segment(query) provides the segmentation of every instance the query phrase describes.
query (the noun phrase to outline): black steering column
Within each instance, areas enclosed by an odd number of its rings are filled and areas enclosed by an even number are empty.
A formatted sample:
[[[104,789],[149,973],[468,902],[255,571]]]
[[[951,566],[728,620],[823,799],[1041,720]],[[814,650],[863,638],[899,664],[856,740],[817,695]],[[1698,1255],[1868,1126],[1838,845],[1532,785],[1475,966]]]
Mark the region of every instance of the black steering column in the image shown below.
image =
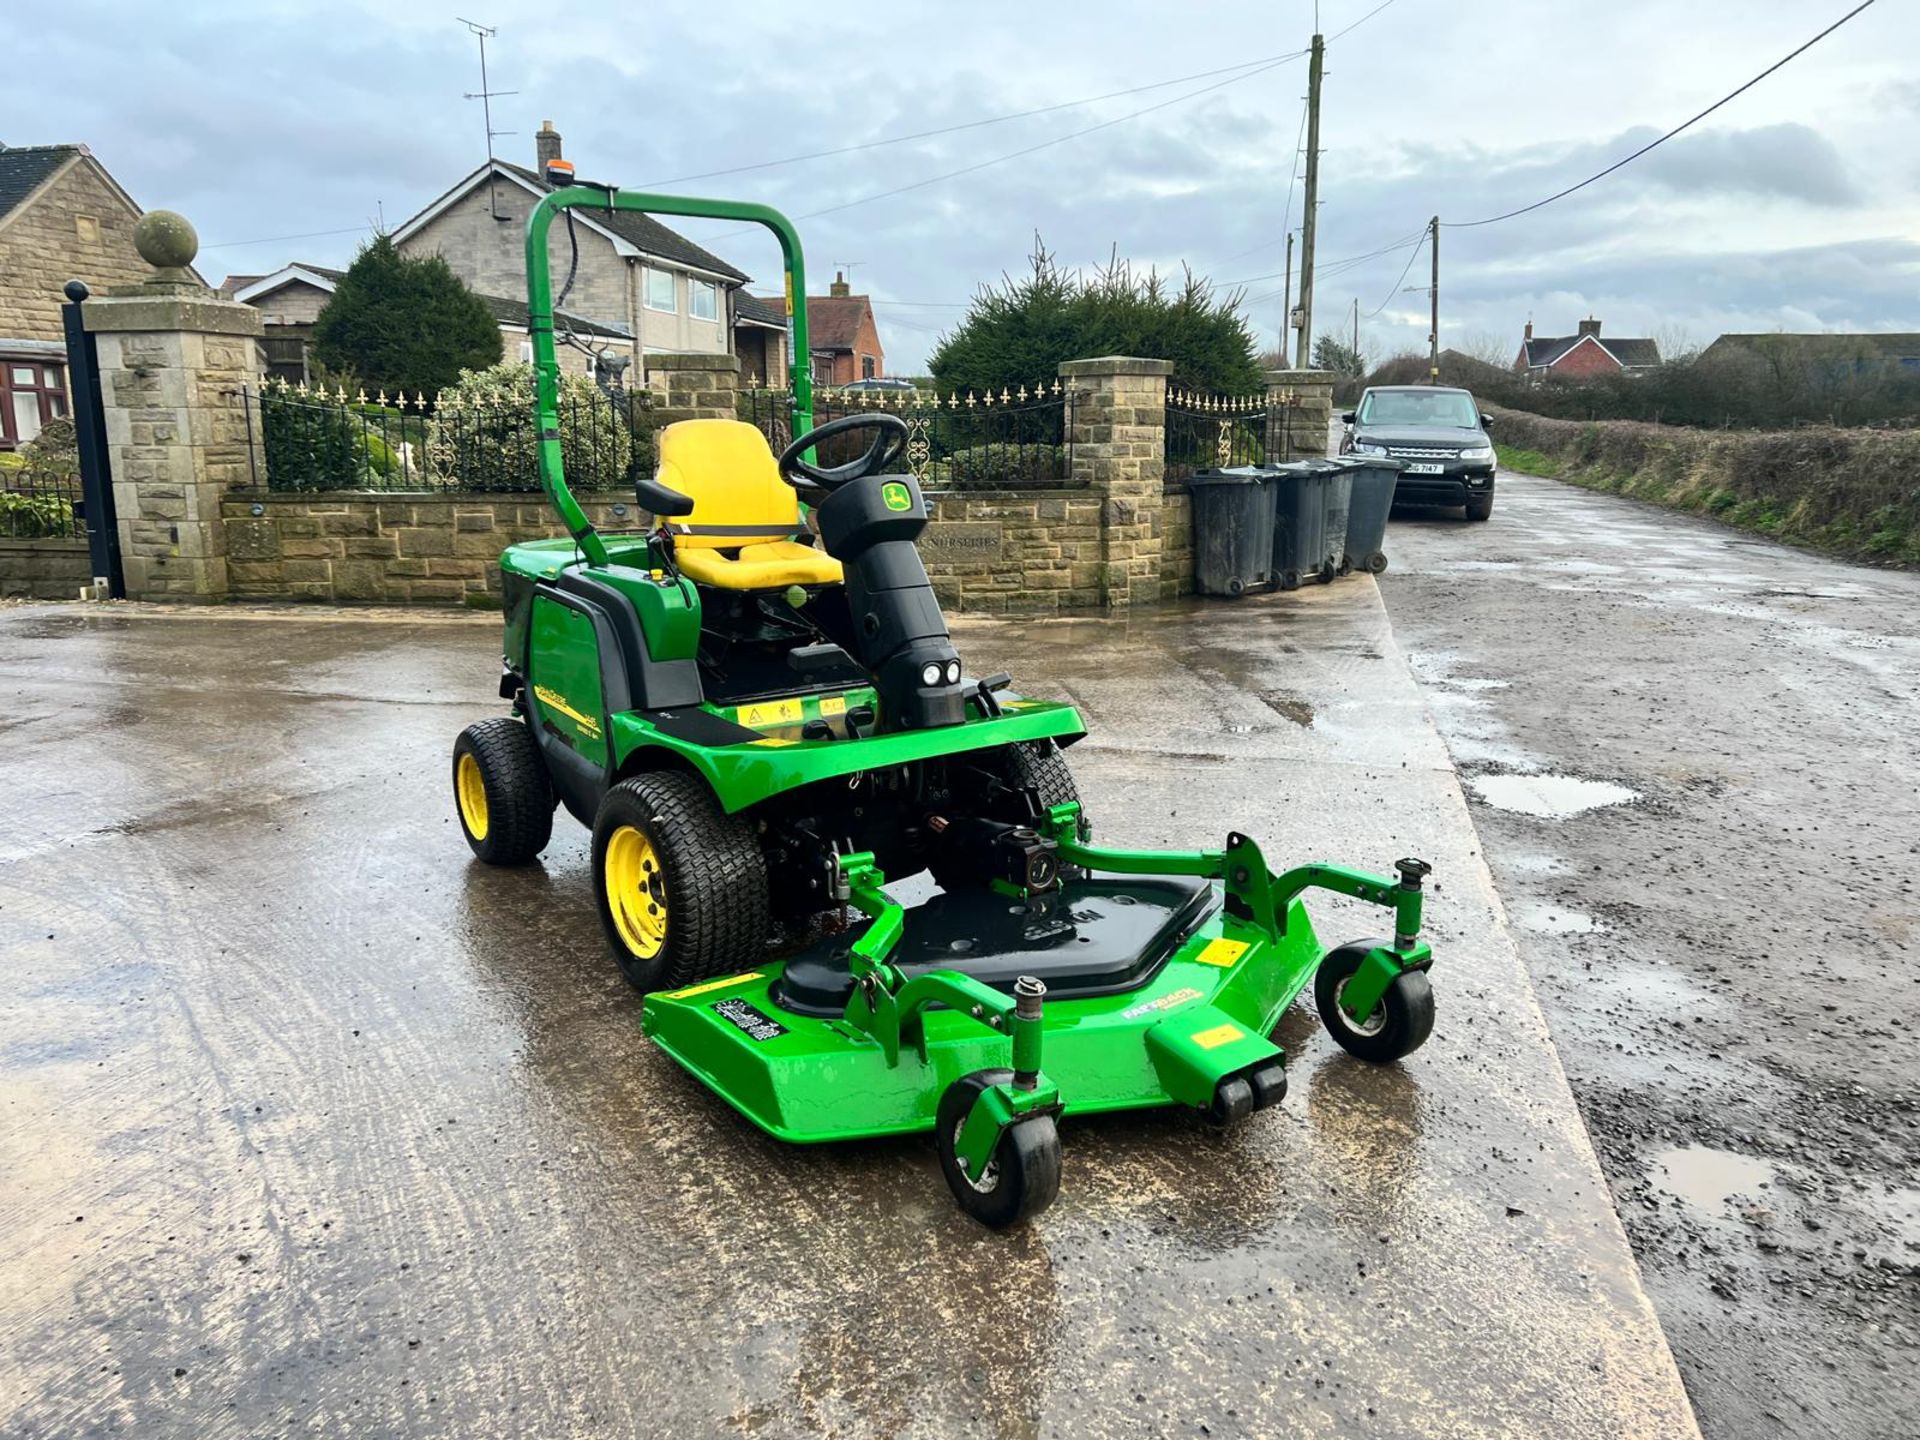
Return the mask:
[[[794,484],[821,494],[814,502],[823,548],[844,565],[852,633],[840,642],[873,679],[884,729],[921,729],[963,724],[967,712],[959,659],[915,543],[929,521],[918,485],[910,475],[884,473],[903,454],[909,431],[904,421],[888,413],[840,417],[796,438],[779,456],[780,474]],[[804,458],[807,452],[833,437],[868,430],[876,432],[865,454],[838,467],[822,467]]]

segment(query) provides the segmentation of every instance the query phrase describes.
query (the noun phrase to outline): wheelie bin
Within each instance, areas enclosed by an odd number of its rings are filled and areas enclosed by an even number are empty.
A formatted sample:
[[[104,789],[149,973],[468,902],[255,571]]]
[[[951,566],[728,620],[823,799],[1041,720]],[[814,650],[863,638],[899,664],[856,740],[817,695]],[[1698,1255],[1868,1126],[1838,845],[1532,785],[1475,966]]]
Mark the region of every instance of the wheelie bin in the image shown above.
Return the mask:
[[[1398,477],[1406,462],[1388,457],[1349,455],[1341,458],[1346,464],[1351,486],[1342,568],[1381,573],[1388,567],[1384,538]]]
[[[1307,579],[1327,583],[1337,575],[1344,546],[1349,487],[1341,483],[1347,480],[1343,464],[1325,459],[1309,459],[1264,467],[1271,478],[1275,497],[1272,563],[1275,585],[1282,590],[1294,590]],[[1330,533],[1330,522],[1338,524],[1339,534]]]
[[[1275,488],[1261,467],[1241,466],[1198,472],[1188,480],[1191,497],[1196,589],[1203,595],[1238,597],[1250,590],[1267,588],[1272,578]]]

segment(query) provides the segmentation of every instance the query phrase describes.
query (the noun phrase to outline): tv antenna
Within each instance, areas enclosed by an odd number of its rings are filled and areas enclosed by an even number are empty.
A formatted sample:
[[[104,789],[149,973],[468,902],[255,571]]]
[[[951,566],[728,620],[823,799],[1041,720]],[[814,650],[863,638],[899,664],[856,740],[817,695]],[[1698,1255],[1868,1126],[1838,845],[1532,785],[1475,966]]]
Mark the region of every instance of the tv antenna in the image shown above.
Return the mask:
[[[495,158],[494,143],[496,137],[516,134],[516,131],[498,131],[493,128],[491,120],[490,100],[497,96],[517,95],[518,91],[492,91],[489,86],[487,69],[486,46],[488,39],[497,36],[498,28],[486,26],[462,17],[456,17],[478,40],[482,87],[480,91],[463,93],[466,100],[481,99],[483,106],[489,174],[488,182],[490,211],[496,220],[503,219],[497,208],[496,188],[491,170]]]
[[[851,288],[853,273],[856,266],[867,263],[863,261],[837,261],[833,263]]]

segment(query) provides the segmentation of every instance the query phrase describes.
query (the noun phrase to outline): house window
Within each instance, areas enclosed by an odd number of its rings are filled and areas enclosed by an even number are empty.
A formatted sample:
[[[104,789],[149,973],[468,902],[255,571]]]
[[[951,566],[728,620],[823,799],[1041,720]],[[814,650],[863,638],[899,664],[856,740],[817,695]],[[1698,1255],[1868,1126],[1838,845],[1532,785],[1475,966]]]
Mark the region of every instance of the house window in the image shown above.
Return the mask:
[[[34,439],[46,422],[67,415],[67,403],[63,364],[9,359],[0,361],[0,449],[14,449]]]
[[[670,271],[649,268],[646,273],[646,281],[644,302],[646,308],[669,313],[677,312],[674,274]]]
[[[718,319],[718,300],[717,287],[712,283],[691,278],[689,282],[689,311],[693,318],[711,321]]]
[[[873,356],[862,355],[861,360],[862,379],[874,379],[876,374],[876,364]]]

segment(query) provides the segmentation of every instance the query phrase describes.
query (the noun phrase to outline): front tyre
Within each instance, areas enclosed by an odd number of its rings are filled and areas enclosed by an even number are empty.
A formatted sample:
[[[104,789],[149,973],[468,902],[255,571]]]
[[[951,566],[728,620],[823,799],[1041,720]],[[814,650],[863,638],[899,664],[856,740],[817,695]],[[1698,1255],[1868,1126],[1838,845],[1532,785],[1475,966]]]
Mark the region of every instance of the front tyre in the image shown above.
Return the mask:
[[[463,833],[474,854],[485,863],[502,866],[525,865],[535,859],[551,838],[554,797],[536,739],[523,721],[498,716],[467,727],[456,740],[452,758],[452,779],[457,812]]]
[[[968,1175],[957,1154],[957,1139],[979,1095],[992,1086],[1012,1083],[1013,1071],[1005,1069],[975,1071],[949,1085],[936,1108],[935,1142],[942,1171],[962,1211],[991,1228],[1003,1229],[1044,1212],[1058,1196],[1061,1174],[1061,1149],[1053,1116],[1035,1115],[1020,1120],[1004,1130],[982,1175],[976,1180]]]
[[[724,813],[704,780],[688,773],[658,772],[623,781],[606,792],[593,827],[592,859],[597,905],[604,932],[624,978],[642,993],[688,985],[701,979],[747,969],[763,959],[770,926],[766,862],[750,822]]]
[[[1315,1002],[1325,1026],[1338,1044],[1354,1057],[1376,1064],[1391,1063],[1417,1050],[1431,1035],[1435,1014],[1432,989],[1425,971],[1405,972],[1394,979],[1369,1017],[1358,1023],[1339,1004],[1347,984],[1357,972],[1369,951],[1387,941],[1357,941],[1333,950],[1321,962],[1314,981]]]

